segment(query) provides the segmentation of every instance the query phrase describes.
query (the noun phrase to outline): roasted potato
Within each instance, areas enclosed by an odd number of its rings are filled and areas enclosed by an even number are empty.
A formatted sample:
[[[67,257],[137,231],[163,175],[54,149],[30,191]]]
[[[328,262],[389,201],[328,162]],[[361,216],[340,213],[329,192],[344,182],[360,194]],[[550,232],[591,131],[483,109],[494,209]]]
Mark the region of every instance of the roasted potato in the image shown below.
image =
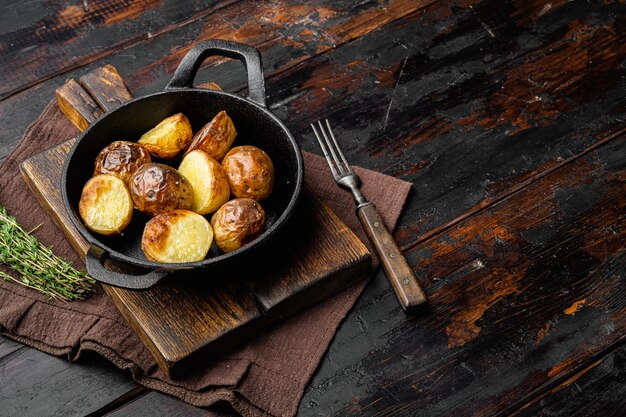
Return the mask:
[[[224,252],[230,252],[239,248],[252,241],[262,233],[265,225],[265,212],[261,205],[255,200],[248,198],[236,198],[226,203],[212,216],[211,223],[213,229],[215,241],[218,247]]]
[[[104,174],[92,177],[84,186],[79,203],[79,213],[86,227],[95,232],[104,235],[120,234],[129,224],[132,218],[133,204],[128,190],[123,180],[113,175]]]
[[[192,207],[193,211],[202,215],[211,213],[227,202],[230,196],[230,190],[228,180],[221,165],[217,161],[201,150],[196,150],[187,154],[183,159],[178,170],[192,185],[194,194],[194,203]]]
[[[207,220],[199,214],[186,210],[178,209],[159,214],[146,223],[142,237],[142,249],[148,260],[165,263],[175,263],[200,261],[205,258],[211,246],[213,238],[212,228]]]
[[[251,146],[240,146],[232,148],[227,154],[221,163],[228,178],[232,196],[241,197],[251,198],[260,201],[268,197],[272,191],[274,180],[274,170],[272,161],[266,153],[257,147]]]
[[[167,165],[154,163],[141,166],[131,177],[129,185],[131,197],[137,209],[151,216],[167,211],[177,209],[192,209],[194,201],[193,188],[189,181],[175,169]]]
[[[161,121],[158,125],[141,136],[138,143],[144,146],[153,156],[165,159],[170,159],[174,158],[184,149],[189,145],[193,135],[191,124],[185,115],[180,112]]]
[[[113,175],[121,179],[127,184],[133,172],[141,166],[152,162],[149,152],[141,145],[135,142],[121,141],[115,141],[103,149],[96,158],[95,163],[94,175],[107,174]]]
[[[218,161],[221,161],[228,151],[237,136],[236,130],[232,121],[225,111],[221,111],[208,123],[195,134],[189,147],[187,153],[197,149],[202,150]]]

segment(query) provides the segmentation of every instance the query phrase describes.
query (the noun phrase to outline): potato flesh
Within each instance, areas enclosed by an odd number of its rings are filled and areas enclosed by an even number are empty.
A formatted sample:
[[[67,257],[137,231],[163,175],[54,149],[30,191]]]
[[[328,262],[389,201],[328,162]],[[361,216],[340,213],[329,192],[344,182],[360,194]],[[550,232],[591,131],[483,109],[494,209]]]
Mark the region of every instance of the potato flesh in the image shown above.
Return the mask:
[[[142,248],[146,257],[150,260],[163,263],[179,263],[200,261],[205,258],[211,246],[213,239],[213,231],[208,221],[196,213],[186,210],[174,210],[159,215],[150,220],[146,225],[142,239]]]
[[[166,159],[170,159],[174,158],[184,149],[188,146],[191,141],[193,134],[190,122],[184,114],[178,113],[163,120],[158,125],[141,136],[138,143],[142,145],[154,156]]]
[[[133,205],[128,189],[122,180],[112,175],[105,174],[92,177],[86,184],[83,190],[79,204],[79,212],[86,226],[91,230],[97,233],[105,235],[110,235],[122,232],[125,227],[130,223],[132,215]]]
[[[203,215],[214,212],[227,202],[230,196],[230,189],[227,178],[221,165],[214,159],[204,152],[199,150],[195,150],[187,154],[184,158],[178,170],[192,185],[194,194],[194,202],[192,210]]]

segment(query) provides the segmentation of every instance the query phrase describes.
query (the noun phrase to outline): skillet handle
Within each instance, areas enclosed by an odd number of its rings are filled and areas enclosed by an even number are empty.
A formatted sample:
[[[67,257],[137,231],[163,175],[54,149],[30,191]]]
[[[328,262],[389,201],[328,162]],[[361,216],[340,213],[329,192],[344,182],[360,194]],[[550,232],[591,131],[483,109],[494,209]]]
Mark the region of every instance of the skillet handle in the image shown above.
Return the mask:
[[[176,70],[172,79],[165,90],[187,88],[193,88],[193,82],[198,71],[204,60],[210,56],[223,56],[242,61],[246,68],[248,83],[249,99],[266,108],[265,87],[261,55],[257,49],[251,46],[240,43],[218,39],[212,39],[200,43],[193,47],[183,59]]]
[[[104,262],[108,256],[108,253],[99,247],[91,245],[85,257],[86,268],[89,275],[96,280],[103,283],[114,286],[128,289],[139,290],[147,289],[152,287],[172,272],[172,271],[165,268],[156,269],[143,275],[132,275],[108,270],[104,266]]]

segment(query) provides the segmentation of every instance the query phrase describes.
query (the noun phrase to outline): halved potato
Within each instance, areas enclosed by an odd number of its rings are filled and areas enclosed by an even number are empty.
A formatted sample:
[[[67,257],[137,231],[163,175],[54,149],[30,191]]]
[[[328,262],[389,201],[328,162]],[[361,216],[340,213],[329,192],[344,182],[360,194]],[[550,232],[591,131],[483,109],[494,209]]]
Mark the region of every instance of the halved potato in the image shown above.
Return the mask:
[[[133,201],[137,209],[151,216],[167,211],[177,209],[192,209],[194,201],[194,192],[192,186],[189,181],[174,168],[163,164],[153,163],[141,166],[132,176],[129,182],[130,193]]]
[[[84,186],[79,203],[79,213],[87,228],[97,233],[104,235],[120,234],[129,224],[132,218],[133,204],[131,197],[124,181],[112,175],[103,174],[92,177]]]
[[[236,198],[226,203],[212,216],[211,223],[215,237],[215,242],[222,251],[227,253],[235,250],[256,239],[263,231],[265,224],[265,212],[261,205],[255,200],[248,198]]]
[[[193,136],[192,127],[187,117],[180,112],[161,121],[158,125],[141,136],[138,142],[142,145],[154,156],[165,159],[170,159],[174,158],[184,149],[188,146]]]
[[[231,119],[225,111],[220,111],[215,117],[195,134],[189,147],[186,153],[198,149],[203,151],[218,161],[221,161],[228,151],[237,136],[237,132]]]
[[[228,180],[221,165],[217,161],[201,150],[196,150],[187,154],[183,159],[178,170],[191,184],[194,192],[194,203],[191,210],[202,215],[211,213],[227,202],[230,196],[230,190]]]
[[[133,172],[141,166],[152,162],[149,152],[140,144],[134,142],[122,141],[115,141],[103,149],[96,158],[95,164],[94,175],[107,174],[113,175],[121,179],[127,184]]]
[[[199,214],[186,210],[174,210],[157,215],[146,224],[142,237],[142,249],[145,255],[149,260],[164,263],[176,263],[200,261],[205,258],[211,246],[213,238],[213,229],[207,220]]]
[[[274,183],[274,169],[273,164],[269,156],[262,150],[253,146],[238,146],[233,148],[227,153],[222,162],[223,167],[229,182],[232,195],[236,197],[241,197],[250,198],[260,201],[266,198],[271,194]]]

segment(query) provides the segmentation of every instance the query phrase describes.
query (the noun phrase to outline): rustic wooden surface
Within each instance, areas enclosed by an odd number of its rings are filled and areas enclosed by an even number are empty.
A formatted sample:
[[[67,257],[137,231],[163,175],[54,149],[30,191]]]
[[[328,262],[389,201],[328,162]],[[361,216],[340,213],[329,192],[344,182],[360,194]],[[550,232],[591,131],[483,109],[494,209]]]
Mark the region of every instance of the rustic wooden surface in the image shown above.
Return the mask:
[[[414,182],[414,189],[394,234],[433,301],[430,311],[404,316],[383,274],[377,274],[340,329],[300,405],[299,415],[552,415],[621,415],[626,397],[626,375],[624,371],[624,240],[624,137],[601,141],[626,125],[626,4],[622,1],[526,1],[504,0],[412,1],[214,2],[205,9],[190,1],[139,2],[148,8],[121,7],[122,1],[87,2],[94,14],[80,13],[80,2],[54,5],[44,2],[11,2],[1,19],[3,98],[0,102],[0,157],[5,157],[61,84],[108,62],[117,67],[137,95],[164,88],[179,60],[193,43],[212,36],[249,42],[263,50],[270,106],[295,134],[304,149],[319,153],[307,124],[328,116],[351,162]],[[92,373],[74,367],[70,391],[77,400],[66,415],[104,414],[114,407],[116,416],[204,415],[180,402],[156,393],[137,393],[119,384],[119,372],[101,363],[101,375],[112,381],[99,396],[89,391]],[[53,388],[36,384],[47,375],[47,354],[33,362],[17,361],[15,351],[0,361],[12,360],[14,371],[32,374],[24,384],[51,398],[51,411],[69,398],[49,394]],[[231,92],[244,87],[235,62],[207,62],[198,82],[213,80]],[[31,388],[11,394],[24,414],[36,415]],[[23,49],[37,59],[15,61]]]
[[[371,259],[367,249],[350,229],[323,203],[305,187],[303,200],[294,216],[294,224],[302,225],[285,237],[279,237],[290,246],[282,256],[283,264],[265,268],[256,268],[254,277],[245,269],[243,281],[213,279],[209,281],[196,279],[185,282],[165,283],[145,291],[135,291],[104,285],[103,287],[121,313],[151,352],[157,363],[167,375],[176,376],[200,365],[201,358],[210,358],[259,333],[268,324],[290,316],[362,280],[370,272]],[[84,130],[83,125],[93,123],[101,113],[112,110],[133,98],[114,66],[107,65],[90,72],[80,78],[79,86],[72,79],[57,90],[57,98],[65,115],[80,129]],[[88,244],[79,234],[69,218],[61,200],[60,188],[63,164],[75,140],[71,139],[23,161],[20,166],[24,178],[42,206],[48,210],[78,252],[84,256],[88,249]],[[65,92],[72,90],[72,100],[66,100]],[[85,109],[93,109],[91,114],[86,114]],[[216,88],[216,84],[210,84],[208,88]]]

